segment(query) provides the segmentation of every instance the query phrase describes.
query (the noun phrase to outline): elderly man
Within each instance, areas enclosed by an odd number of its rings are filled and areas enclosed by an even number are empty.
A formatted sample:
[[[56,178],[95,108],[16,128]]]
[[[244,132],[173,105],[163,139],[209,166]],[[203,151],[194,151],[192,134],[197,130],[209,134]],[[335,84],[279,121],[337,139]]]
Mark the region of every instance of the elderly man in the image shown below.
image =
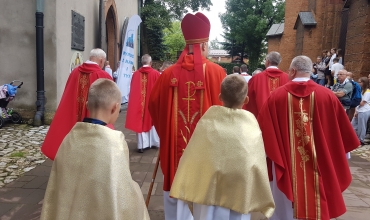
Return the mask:
[[[273,92],[261,110],[258,119],[262,132],[266,154],[269,161],[274,162],[269,167],[272,191],[276,207],[272,220],[315,219],[329,219],[337,217],[346,212],[346,207],[341,193],[348,187],[352,179],[346,156],[346,153],[358,147],[360,143],[338,99],[332,92],[309,79],[312,68],[312,60],[305,56],[297,56],[292,61],[289,72],[289,77],[292,81],[277,89]],[[322,112],[331,112],[333,117],[329,117]],[[324,132],[328,132],[328,136]]]
[[[186,14],[181,23],[182,31],[186,42],[186,46],[176,64],[169,67],[162,73],[154,87],[149,102],[149,110],[160,139],[161,145],[160,155],[161,167],[164,177],[163,190],[165,217],[166,220],[184,220],[193,219],[187,204],[179,200],[169,197],[169,193],[180,159],[201,116],[213,105],[221,105],[219,98],[221,81],[226,77],[226,73],[221,66],[207,60],[210,23],[207,17],[201,13],[194,14]]]
[[[252,113],[257,117],[259,112],[264,103],[268,98],[271,92],[288,82],[288,75],[282,71],[278,69],[277,65],[279,65],[281,61],[281,55],[277,52],[274,51],[269,53],[266,57],[265,64],[266,70],[252,77],[248,82],[249,90],[248,92],[249,102],[246,106],[246,110],[250,111]]]
[[[334,85],[332,90],[336,97],[337,97],[344,108],[346,110],[350,109],[353,86],[349,79],[347,77],[347,71],[343,69],[344,70],[340,70],[337,75],[337,83],[335,84]]]
[[[80,122],[89,115],[86,105],[88,91],[92,83],[99,78],[103,78],[112,79],[108,73],[102,70],[105,64],[106,54],[102,49],[97,48],[92,50],[91,49],[89,60],[74,69],[69,76],[65,89],[60,102],[41,149],[44,154],[51,159],[54,160],[59,147],[64,138],[69,132],[75,124],[76,122]]]
[[[159,138],[155,129],[153,125],[152,119],[148,110],[148,106],[149,98],[155,83],[161,74],[150,66],[152,66],[152,59],[150,55],[146,54],[142,56],[141,62],[143,66],[133,73],[130,90],[130,101],[128,104],[126,119],[126,128],[133,131],[137,133],[138,146],[138,150],[141,154],[146,149],[152,147],[159,147]]]
[[[264,70],[262,68],[258,68],[252,73],[252,77],[253,76],[262,72]]]

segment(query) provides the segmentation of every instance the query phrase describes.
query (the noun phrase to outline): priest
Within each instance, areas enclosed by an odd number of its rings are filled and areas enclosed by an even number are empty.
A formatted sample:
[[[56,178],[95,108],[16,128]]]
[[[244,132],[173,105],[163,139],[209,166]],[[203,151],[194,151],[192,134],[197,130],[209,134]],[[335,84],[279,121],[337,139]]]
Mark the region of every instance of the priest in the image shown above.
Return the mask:
[[[161,168],[164,176],[164,185],[163,183],[165,218],[167,220],[183,220],[192,219],[190,211],[187,205],[179,200],[175,199],[169,197],[169,192],[181,157],[200,117],[205,113],[210,106],[222,104],[218,97],[220,93],[220,85],[226,74],[223,68],[207,59],[208,51],[208,44],[210,28],[210,23],[207,17],[201,13],[197,13],[194,15],[189,13],[182,19],[181,26],[186,43],[185,47],[176,64],[172,65],[163,72],[153,88],[149,103],[149,110],[161,142],[160,159]]]
[[[138,152],[142,153],[146,149],[150,147],[159,147],[159,138],[155,129],[153,125],[152,119],[148,110],[149,98],[155,83],[160,75],[160,73],[151,67],[152,65],[152,59],[150,55],[146,54],[142,56],[141,62],[143,66],[141,68],[134,72],[131,83],[130,90],[130,99],[128,105],[126,119],[126,128],[133,131],[137,133]]]
[[[246,105],[246,109],[252,113],[257,117],[260,110],[263,105],[269,96],[271,92],[288,82],[288,75],[279,69],[278,70],[278,66],[282,60],[281,56],[278,52],[272,51],[266,57],[265,61],[265,65],[266,69],[262,72],[260,74],[256,75],[250,79],[248,83],[249,87],[248,97],[250,98],[250,102]]]
[[[65,89],[54,117],[41,149],[46,156],[52,160],[54,160],[56,154],[62,141],[67,134],[77,122],[81,122],[84,118],[89,116],[89,112],[86,108],[87,95],[91,84],[96,80],[100,78],[104,78],[112,80],[108,73],[103,70],[106,58],[106,53],[101,49],[98,48],[91,50],[89,60],[76,68],[70,74],[66,84]]]
[[[292,81],[275,90],[268,99],[259,114],[258,119],[262,132],[267,158],[273,162],[269,167],[272,191],[276,206],[275,212],[271,219],[276,220],[308,219],[313,220],[328,220],[339,216],[345,213],[346,209],[342,194],[351,182],[351,175],[347,160],[346,153],[358,147],[360,144],[343,108],[337,98],[332,92],[310,80],[310,75],[312,68],[312,60],[305,56],[296,56],[290,65],[289,77]],[[329,112],[333,115],[329,117],[322,112]]]

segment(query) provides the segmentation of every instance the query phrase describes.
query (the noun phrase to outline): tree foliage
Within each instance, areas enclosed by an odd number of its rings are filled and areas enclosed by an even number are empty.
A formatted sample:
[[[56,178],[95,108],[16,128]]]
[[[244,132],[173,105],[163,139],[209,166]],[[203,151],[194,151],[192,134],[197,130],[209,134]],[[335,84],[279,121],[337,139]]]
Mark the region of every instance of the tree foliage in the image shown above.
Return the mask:
[[[184,14],[190,10],[194,11],[198,11],[200,9],[205,9],[209,10],[209,6],[212,5],[211,0],[143,0],[141,12],[142,23],[141,30],[141,44],[142,54],[148,53],[152,55],[154,59],[153,54],[162,54],[161,58],[163,58],[166,49],[163,43],[163,30],[166,28],[171,28],[171,24],[173,19],[181,19]]]
[[[220,16],[225,35],[228,35],[230,39],[242,45],[245,43],[245,50],[248,53],[250,69],[254,69],[258,66],[258,62],[262,53],[264,52],[266,35],[272,24],[282,22],[284,18],[285,0],[226,0],[226,12]]]
[[[172,22],[171,28],[165,28],[164,31],[164,44],[167,48],[167,50],[170,55],[170,59],[173,60],[177,57],[177,51],[182,51],[184,48],[186,43],[182,33],[180,21],[176,21]]]
[[[223,47],[222,43],[218,41],[217,36],[215,39],[210,41],[209,49],[215,50],[216,49],[223,49]]]

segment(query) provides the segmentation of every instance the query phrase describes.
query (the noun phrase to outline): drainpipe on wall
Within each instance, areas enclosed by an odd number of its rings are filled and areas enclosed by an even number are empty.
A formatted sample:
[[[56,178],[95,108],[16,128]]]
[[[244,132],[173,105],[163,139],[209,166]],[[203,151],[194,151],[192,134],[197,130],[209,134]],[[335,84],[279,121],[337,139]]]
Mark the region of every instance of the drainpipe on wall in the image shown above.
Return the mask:
[[[34,117],[33,126],[39,126],[43,125],[44,121],[45,103],[44,79],[44,35],[43,31],[44,27],[43,25],[44,9],[44,0],[36,0],[36,54],[37,76],[37,99],[36,104],[37,110]]]

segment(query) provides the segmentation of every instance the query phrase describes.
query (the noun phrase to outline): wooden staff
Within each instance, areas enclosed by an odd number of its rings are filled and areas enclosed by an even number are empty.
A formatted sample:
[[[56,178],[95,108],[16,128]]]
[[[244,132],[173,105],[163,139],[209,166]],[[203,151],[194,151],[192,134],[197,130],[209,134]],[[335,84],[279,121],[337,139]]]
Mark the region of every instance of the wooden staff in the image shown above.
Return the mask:
[[[158,149],[158,155],[154,171],[153,173],[151,182],[148,194],[147,195],[146,202],[146,206],[148,207],[152,191],[154,184],[154,183],[156,176],[160,160],[160,156],[159,151]]]

